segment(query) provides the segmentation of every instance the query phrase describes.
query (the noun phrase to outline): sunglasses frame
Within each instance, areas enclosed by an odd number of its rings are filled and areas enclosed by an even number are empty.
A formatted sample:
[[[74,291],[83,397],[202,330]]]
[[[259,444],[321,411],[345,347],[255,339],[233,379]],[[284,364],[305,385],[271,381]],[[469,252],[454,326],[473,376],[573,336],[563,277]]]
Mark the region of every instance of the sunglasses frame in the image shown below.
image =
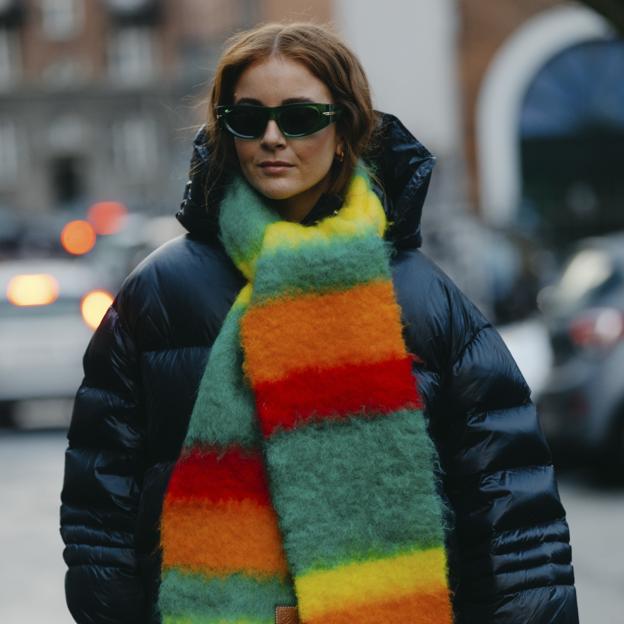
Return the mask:
[[[342,110],[338,105],[330,104],[300,102],[273,107],[268,107],[259,105],[251,104],[220,105],[216,107],[216,117],[221,127],[237,138],[244,140],[256,140],[262,137],[266,131],[266,127],[270,120],[274,120],[277,124],[280,131],[285,138],[299,138],[308,136],[319,131],[338,119]],[[261,111],[268,114],[263,130],[258,136],[251,136],[242,134],[233,129],[227,122],[227,118],[230,113],[246,109]],[[284,131],[280,123],[280,115],[285,112],[294,108],[311,108],[319,113],[319,122],[311,130],[304,133],[291,133]]]

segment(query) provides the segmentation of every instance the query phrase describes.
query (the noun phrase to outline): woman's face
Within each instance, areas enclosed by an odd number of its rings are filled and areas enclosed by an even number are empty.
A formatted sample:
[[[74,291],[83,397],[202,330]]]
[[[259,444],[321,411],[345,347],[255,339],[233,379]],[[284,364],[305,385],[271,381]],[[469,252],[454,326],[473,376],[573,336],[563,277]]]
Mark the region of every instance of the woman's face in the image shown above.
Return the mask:
[[[281,200],[288,206],[287,217],[298,220],[304,216],[328,185],[330,169],[335,156],[341,148],[334,122],[315,133],[301,138],[287,138],[282,135],[275,121],[270,120],[262,137],[254,140],[234,139],[235,147],[241,169],[248,182],[268,199]],[[234,103],[258,104],[271,107],[298,101],[334,104],[333,98],[327,86],[300,63],[283,57],[270,57],[265,60],[254,63],[244,70],[234,88]],[[269,163],[284,163],[272,166]]]

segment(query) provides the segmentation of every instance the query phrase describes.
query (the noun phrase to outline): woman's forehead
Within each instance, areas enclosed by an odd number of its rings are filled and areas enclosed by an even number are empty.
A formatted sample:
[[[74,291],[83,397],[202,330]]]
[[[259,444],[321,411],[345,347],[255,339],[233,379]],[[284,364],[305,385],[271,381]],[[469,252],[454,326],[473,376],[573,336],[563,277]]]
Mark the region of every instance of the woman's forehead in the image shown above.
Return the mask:
[[[258,103],[269,106],[275,106],[296,101],[307,101],[332,103],[331,93],[325,84],[319,79],[302,63],[283,57],[270,57],[264,60],[253,63],[242,72],[234,88],[234,101],[247,100],[254,100]]]

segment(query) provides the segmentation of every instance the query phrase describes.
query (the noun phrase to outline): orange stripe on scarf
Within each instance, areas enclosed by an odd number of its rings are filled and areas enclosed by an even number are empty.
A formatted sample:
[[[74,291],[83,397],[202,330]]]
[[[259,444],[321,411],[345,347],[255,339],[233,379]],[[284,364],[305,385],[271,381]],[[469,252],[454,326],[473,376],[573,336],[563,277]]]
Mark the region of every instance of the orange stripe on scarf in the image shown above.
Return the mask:
[[[374,603],[367,603],[360,607],[352,607],[344,610],[325,614],[320,617],[306,620],[306,624],[378,624],[382,622],[394,622],[404,624],[439,624],[453,621],[448,590],[444,588],[434,592],[420,593]]]
[[[250,308],[241,321],[241,337],[245,352],[245,368],[253,384],[281,379],[295,370],[308,367],[322,368],[361,362],[372,363],[406,356],[406,348],[401,336],[400,309],[395,300],[392,283],[388,281],[379,281],[342,291],[278,299],[267,304]]]
[[[277,522],[277,517],[272,507],[262,507],[250,501],[233,501],[217,504],[210,502],[209,506],[167,501],[163,511],[161,528],[163,541],[166,546],[163,553],[163,567],[185,567],[193,571],[214,575],[245,571],[250,574],[262,575],[275,574],[285,576],[288,570]]]

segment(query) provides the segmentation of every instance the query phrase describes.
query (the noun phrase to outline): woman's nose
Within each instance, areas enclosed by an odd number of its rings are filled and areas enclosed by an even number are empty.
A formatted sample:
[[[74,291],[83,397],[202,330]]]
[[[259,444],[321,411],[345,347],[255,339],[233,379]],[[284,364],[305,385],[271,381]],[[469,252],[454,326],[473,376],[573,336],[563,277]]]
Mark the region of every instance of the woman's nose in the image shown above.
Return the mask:
[[[287,142],[284,136],[281,132],[275,120],[269,120],[262,139],[262,143],[268,146],[284,145]]]

